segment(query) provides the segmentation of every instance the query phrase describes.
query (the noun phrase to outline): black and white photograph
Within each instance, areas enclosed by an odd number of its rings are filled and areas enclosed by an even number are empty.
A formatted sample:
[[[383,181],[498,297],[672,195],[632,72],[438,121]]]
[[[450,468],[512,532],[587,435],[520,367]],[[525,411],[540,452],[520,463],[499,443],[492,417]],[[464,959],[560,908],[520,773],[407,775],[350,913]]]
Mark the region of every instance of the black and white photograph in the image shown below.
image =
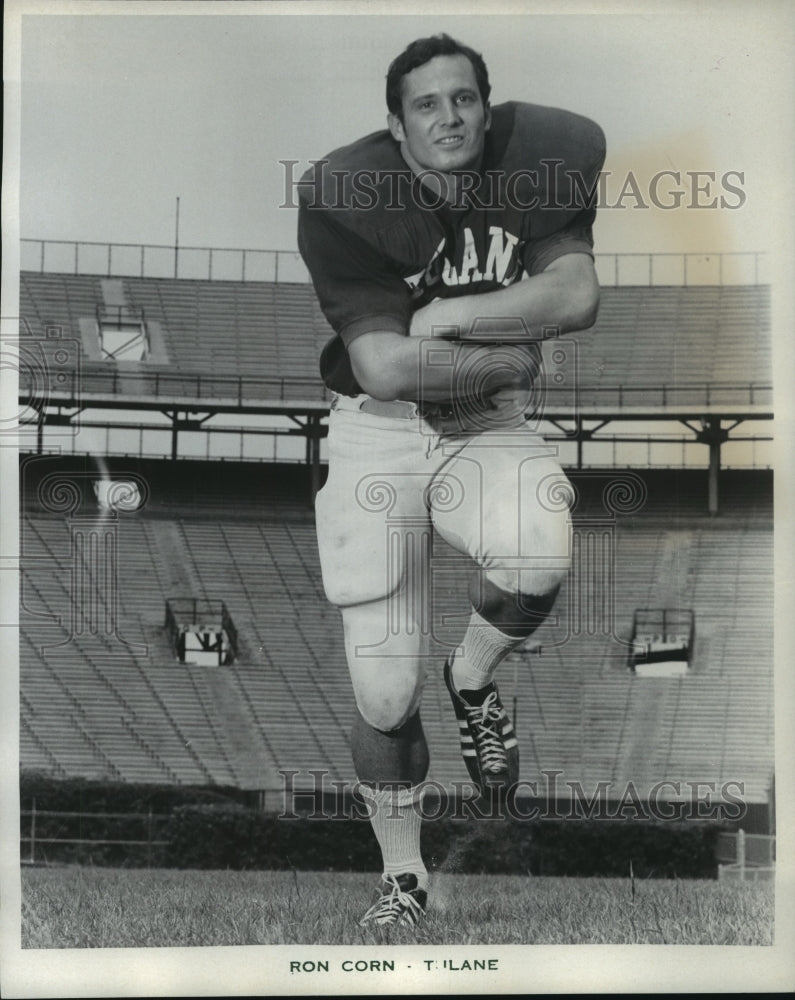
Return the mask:
[[[792,937],[792,557],[793,192],[795,15],[787,3],[494,6],[359,3],[15,2],[5,11],[2,328],[0,332],[0,621],[3,758],[0,821],[0,992],[9,997],[492,994],[790,991],[795,985]]]

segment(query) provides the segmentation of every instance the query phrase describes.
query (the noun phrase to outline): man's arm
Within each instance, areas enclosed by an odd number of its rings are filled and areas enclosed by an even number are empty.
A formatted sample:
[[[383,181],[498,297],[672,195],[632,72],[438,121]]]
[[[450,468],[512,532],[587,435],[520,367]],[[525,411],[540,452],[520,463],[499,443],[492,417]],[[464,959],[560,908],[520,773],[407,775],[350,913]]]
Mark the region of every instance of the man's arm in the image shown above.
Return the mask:
[[[377,399],[386,400],[400,399],[424,402],[448,402],[472,393],[473,383],[477,383],[480,395],[485,397],[501,388],[528,388],[535,373],[524,346],[502,347],[497,351],[494,346],[450,343],[385,331],[364,333],[349,344],[348,351],[356,380],[365,392]]]
[[[515,322],[518,317],[523,321],[527,340],[541,340],[542,328],[557,327],[561,334],[589,328],[595,322],[599,301],[599,287],[593,260],[588,253],[567,253],[555,259],[540,273],[495,291],[447,299],[437,299],[414,314],[411,324],[411,337],[454,336],[461,340],[477,339],[476,320],[488,320],[488,340],[499,340],[503,331],[507,340],[516,341],[520,325]],[[501,319],[507,320],[504,329],[498,324]]]
[[[355,339],[348,347],[354,374],[365,392],[381,400],[403,399],[442,402],[458,396],[455,374],[468,371],[467,386],[472,386],[471,374],[477,365],[478,382],[493,391],[502,388],[527,388],[533,373],[523,346],[501,346],[496,353],[493,346],[478,345],[476,320],[487,320],[487,341],[520,339],[516,333],[524,331],[524,342],[541,341],[543,328],[557,327],[560,334],[585,329],[594,323],[599,303],[599,289],[592,258],[586,253],[569,253],[554,260],[543,272],[497,291],[448,299],[438,299],[413,315],[410,338],[388,331],[367,333]],[[446,342],[443,349],[448,356],[440,363],[441,336],[454,337],[464,341],[474,333],[474,344]],[[516,322],[517,317],[524,321],[523,329]]]

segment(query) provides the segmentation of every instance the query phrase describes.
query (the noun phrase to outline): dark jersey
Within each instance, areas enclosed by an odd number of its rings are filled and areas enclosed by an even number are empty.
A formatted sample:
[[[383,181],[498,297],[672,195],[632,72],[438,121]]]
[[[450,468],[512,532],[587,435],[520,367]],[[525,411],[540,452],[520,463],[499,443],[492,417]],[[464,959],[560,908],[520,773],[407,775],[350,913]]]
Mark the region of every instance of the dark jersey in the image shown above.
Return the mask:
[[[449,205],[409,169],[389,131],[377,132],[330,154],[303,176],[299,192],[298,243],[324,313],[335,333],[321,356],[321,374],[331,390],[350,395],[362,392],[353,375],[346,347],[358,336],[375,330],[407,334],[413,311],[435,298],[492,291],[544,270],[554,259],[571,252],[592,252],[596,188],[605,153],[603,132],[593,121],[563,110],[512,102],[494,107],[480,171],[463,177],[464,196],[460,208]]]

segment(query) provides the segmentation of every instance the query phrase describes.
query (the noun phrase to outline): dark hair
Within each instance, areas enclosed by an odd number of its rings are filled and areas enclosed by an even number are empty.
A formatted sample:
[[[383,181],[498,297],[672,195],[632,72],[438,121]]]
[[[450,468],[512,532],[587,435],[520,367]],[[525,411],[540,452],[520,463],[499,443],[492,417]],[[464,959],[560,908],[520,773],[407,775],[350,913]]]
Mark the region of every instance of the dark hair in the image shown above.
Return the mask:
[[[395,115],[402,120],[402,82],[404,77],[413,70],[425,64],[438,55],[463,55],[468,58],[473,67],[478,87],[483,104],[487,105],[491,89],[487,69],[481,54],[455,40],[447,34],[440,34],[415,40],[399,55],[390,64],[386,79],[386,101],[389,112]]]

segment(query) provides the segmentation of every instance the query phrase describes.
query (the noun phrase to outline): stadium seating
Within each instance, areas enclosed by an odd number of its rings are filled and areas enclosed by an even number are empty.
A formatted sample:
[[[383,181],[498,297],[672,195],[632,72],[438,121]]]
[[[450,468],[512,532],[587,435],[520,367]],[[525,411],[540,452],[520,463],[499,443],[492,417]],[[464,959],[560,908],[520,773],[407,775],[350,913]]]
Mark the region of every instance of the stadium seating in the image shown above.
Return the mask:
[[[323,597],[306,469],[255,464],[112,460],[114,472],[136,471],[151,487],[145,511],[113,521],[118,575],[110,587],[91,578],[97,567],[74,549],[70,518],[41,509],[34,477],[22,490],[21,764],[52,773],[174,783],[279,789],[279,769],[328,769],[333,779],[353,778],[346,738],[353,714],[338,614]],[[615,517],[607,606],[586,607],[574,586],[564,586],[556,610],[559,621],[502,666],[502,697],[516,718],[525,778],[543,789],[549,770],[591,789],[605,779],[618,789],[631,778],[642,796],[658,781],[743,781],[747,801],[765,801],[772,764],[772,489],[769,474],[721,473],[721,517],[704,515],[705,471],[669,470],[644,473],[649,498],[641,510]],[[755,286],[604,287],[598,323],[578,336],[578,384],[581,406],[662,405],[664,392],[681,404],[702,403],[706,395],[732,405],[766,401],[771,377],[769,287]],[[186,389],[222,396],[239,376],[300,381],[284,397],[324,399],[316,362],[330,331],[309,284],[121,278],[125,300],[157,328],[162,355],[150,362],[122,365],[82,356],[81,391],[149,394],[154,408]],[[165,600],[186,595],[225,601],[240,636],[240,656],[229,668],[187,667],[177,663],[163,627]],[[21,334],[46,337],[51,326],[79,342],[104,299],[100,277],[24,271],[21,276]],[[638,679],[627,670],[627,643],[635,607],[692,607],[696,616],[695,657],[688,676]],[[446,784],[467,778],[440,670],[431,670],[423,697],[423,718],[432,748],[432,777]],[[439,665],[461,632],[462,622],[441,619],[464,599],[463,563],[438,545],[446,560],[434,579],[436,652]],[[75,617],[76,565],[84,593],[94,592],[93,622],[111,620],[115,630],[94,633]],[[584,478],[574,525],[602,510],[599,484]],[[51,469],[75,469],[65,460],[52,459]]]
[[[327,767],[333,779],[352,778],[347,737],[353,713],[338,614],[323,597],[311,511],[293,503],[289,520],[279,516],[280,484],[270,481],[276,507],[270,509],[266,473],[251,483],[260,503],[244,502],[238,511],[211,500],[207,510],[170,487],[178,478],[168,462],[146,465],[152,492],[152,509],[118,519],[118,635],[69,637],[72,560],[69,520],[37,508],[36,490],[27,490],[23,537],[22,764],[59,774],[114,775],[137,780],[280,788],[279,768],[309,770]],[[670,490],[659,489],[663,474],[649,473],[646,509],[616,521],[612,570],[614,626],[580,616],[573,589],[565,586],[556,608],[560,624],[545,631],[533,648],[513,654],[501,668],[501,690],[510,712],[515,710],[525,778],[543,788],[550,770],[591,790],[599,780],[619,788],[631,778],[642,796],[657,781],[743,781],[750,801],[764,801],[772,765],[772,586],[769,570],[772,554],[769,474],[728,476],[725,487],[730,513],[718,519],[701,514],[695,499],[702,472],[678,473],[678,520],[672,520]],[[186,667],[177,663],[162,626],[165,600],[178,595],[224,600],[240,636],[240,656],[230,668]],[[634,608],[674,604],[696,610],[696,648],[691,673],[681,678],[636,678],[627,669],[627,643]],[[430,670],[424,694],[423,714],[432,754],[431,777],[445,784],[466,779],[440,669]],[[461,623],[442,623],[441,615],[464,608],[462,563],[440,549],[445,558],[434,582],[438,666],[461,632]],[[595,507],[583,490],[585,509],[575,515],[575,528]]]
[[[36,274],[23,271],[20,276],[20,299],[21,319],[27,322],[28,331],[40,336],[45,334],[46,327],[53,325],[62,327],[64,336],[80,338],[80,318],[93,319],[96,315],[96,308],[103,302],[100,278],[92,275],[66,275],[55,273]]]
[[[756,401],[763,402],[760,386],[771,385],[769,285],[740,286],[628,286],[603,288],[598,322],[591,330],[577,334],[578,352],[577,378],[582,406],[614,405],[621,398],[628,404],[647,405],[651,391],[660,403],[662,387],[669,387],[680,404],[702,399],[709,383],[713,398],[736,403],[736,386],[757,386]],[[309,283],[208,281],[129,277],[122,279],[127,302],[161,327],[167,357],[159,362],[173,373],[300,379],[317,383],[319,353],[331,332]],[[92,319],[102,299],[99,277],[23,272],[21,278],[21,315],[30,332],[41,336],[47,324],[60,324],[70,336],[80,337],[80,319]],[[154,392],[154,383],[136,383],[142,391]],[[734,396],[719,387],[734,385]]]

